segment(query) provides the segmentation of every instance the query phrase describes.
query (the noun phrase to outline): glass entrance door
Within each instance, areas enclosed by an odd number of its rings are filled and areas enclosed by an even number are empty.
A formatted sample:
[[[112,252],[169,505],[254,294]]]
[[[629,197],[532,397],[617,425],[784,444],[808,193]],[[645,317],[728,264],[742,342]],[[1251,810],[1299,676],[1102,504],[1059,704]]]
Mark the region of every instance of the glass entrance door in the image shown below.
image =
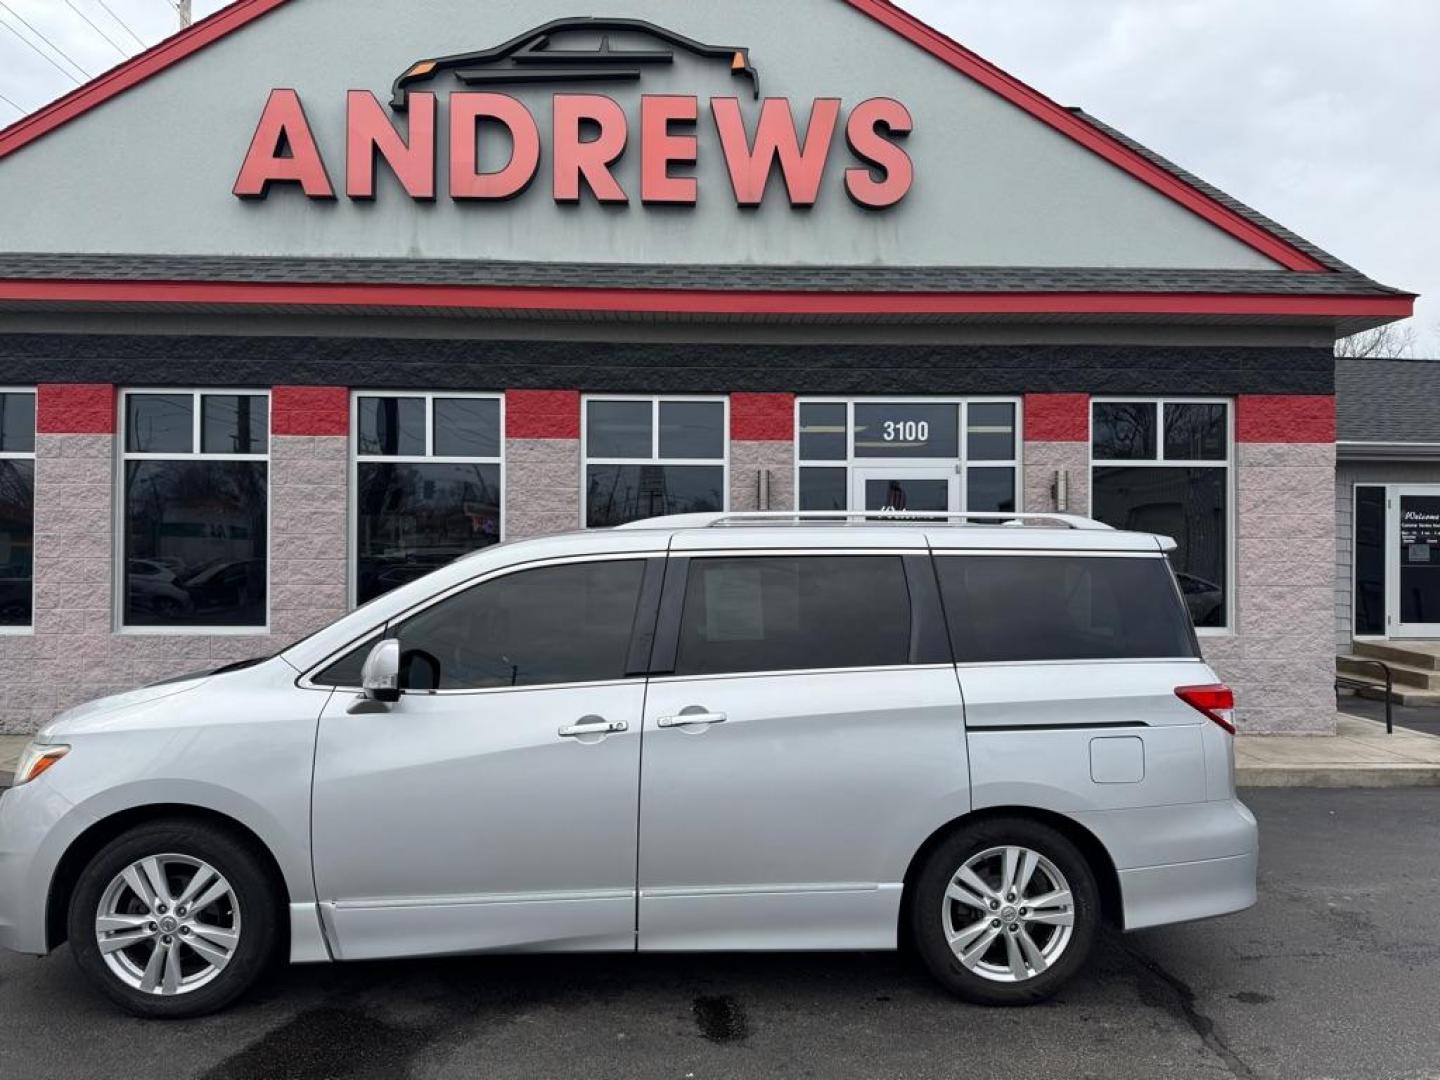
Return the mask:
[[[904,467],[882,466],[855,468],[852,472],[851,506],[881,513],[957,512],[960,508],[960,478],[955,467]]]
[[[1400,487],[1392,489],[1389,528],[1391,637],[1440,637],[1440,487]]]

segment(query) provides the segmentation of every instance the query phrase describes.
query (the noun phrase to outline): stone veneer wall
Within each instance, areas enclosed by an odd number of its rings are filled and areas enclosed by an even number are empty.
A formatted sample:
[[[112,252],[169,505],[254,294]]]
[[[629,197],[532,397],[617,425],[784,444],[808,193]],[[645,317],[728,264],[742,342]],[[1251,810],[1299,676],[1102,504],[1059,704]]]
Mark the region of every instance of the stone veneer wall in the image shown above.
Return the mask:
[[[1057,511],[1056,484],[1058,474],[1064,472],[1068,481],[1068,498],[1064,512],[1083,516],[1089,514],[1089,396],[1082,394],[1030,394],[1024,400],[1023,490],[1025,511],[1035,513]]]
[[[785,511],[796,509],[795,474],[795,396],[787,394],[738,393],[731,395],[729,468],[730,478],[730,512]],[[769,481],[769,505],[759,505],[761,473],[767,473]]]
[[[329,388],[275,388],[272,399],[271,486],[271,627],[267,634],[128,634],[115,632],[116,394],[113,386],[43,385],[38,388],[35,501],[36,599],[33,633],[0,636],[0,733],[30,733],[65,709],[103,695],[279,649],[346,612],[347,533],[348,392]]]
[[[1236,594],[1233,636],[1202,638],[1206,658],[1237,692],[1237,721],[1242,732],[1334,734],[1337,714],[1334,693],[1335,515],[1335,398],[1300,396],[1241,396],[1236,402]]]
[[[581,418],[581,397],[578,391],[554,390],[510,390],[506,395],[506,435],[504,539],[517,540],[573,531],[581,527]]]

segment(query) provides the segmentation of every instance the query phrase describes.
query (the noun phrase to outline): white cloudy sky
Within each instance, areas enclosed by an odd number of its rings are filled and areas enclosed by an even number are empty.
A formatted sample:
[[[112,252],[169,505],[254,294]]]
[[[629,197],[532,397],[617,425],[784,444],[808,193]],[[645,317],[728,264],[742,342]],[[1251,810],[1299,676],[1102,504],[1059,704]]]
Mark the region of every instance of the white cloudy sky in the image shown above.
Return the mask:
[[[1440,61],[1440,0],[901,0],[918,15],[1063,104],[1080,105],[1384,282],[1427,294],[1414,324],[1422,353],[1440,356]],[[72,88],[82,76],[35,36],[42,33],[92,75],[176,28],[171,0],[0,0],[0,94],[0,125]],[[223,6],[222,0],[194,0],[197,19]],[[68,76],[17,40],[16,32],[36,43]],[[82,12],[113,40],[113,45],[81,17]]]

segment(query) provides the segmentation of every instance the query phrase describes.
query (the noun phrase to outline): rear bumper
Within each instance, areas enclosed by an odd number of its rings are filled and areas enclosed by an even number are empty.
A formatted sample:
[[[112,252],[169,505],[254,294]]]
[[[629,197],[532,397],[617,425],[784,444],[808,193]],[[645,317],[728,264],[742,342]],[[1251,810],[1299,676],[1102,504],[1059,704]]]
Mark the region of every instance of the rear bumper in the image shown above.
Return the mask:
[[[1257,901],[1257,851],[1246,854],[1225,858],[1123,871],[1119,872],[1124,914],[1124,929],[1128,931],[1230,914],[1252,907]]]
[[[1251,907],[1257,900],[1258,830],[1255,818],[1240,801],[1230,798],[1209,802],[1078,814],[1074,817],[1093,832],[1109,852],[1118,873],[1126,931],[1228,914]]]

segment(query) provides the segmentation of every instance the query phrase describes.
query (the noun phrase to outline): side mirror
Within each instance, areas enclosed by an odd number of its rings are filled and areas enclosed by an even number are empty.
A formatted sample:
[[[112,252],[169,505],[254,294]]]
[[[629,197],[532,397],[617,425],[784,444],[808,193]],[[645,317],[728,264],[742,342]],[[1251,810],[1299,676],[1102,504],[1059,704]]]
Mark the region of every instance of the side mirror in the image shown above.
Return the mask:
[[[398,639],[388,638],[377,643],[368,655],[362,670],[362,685],[364,697],[369,700],[384,703],[394,703],[399,701],[401,696],[400,677],[401,648]]]

